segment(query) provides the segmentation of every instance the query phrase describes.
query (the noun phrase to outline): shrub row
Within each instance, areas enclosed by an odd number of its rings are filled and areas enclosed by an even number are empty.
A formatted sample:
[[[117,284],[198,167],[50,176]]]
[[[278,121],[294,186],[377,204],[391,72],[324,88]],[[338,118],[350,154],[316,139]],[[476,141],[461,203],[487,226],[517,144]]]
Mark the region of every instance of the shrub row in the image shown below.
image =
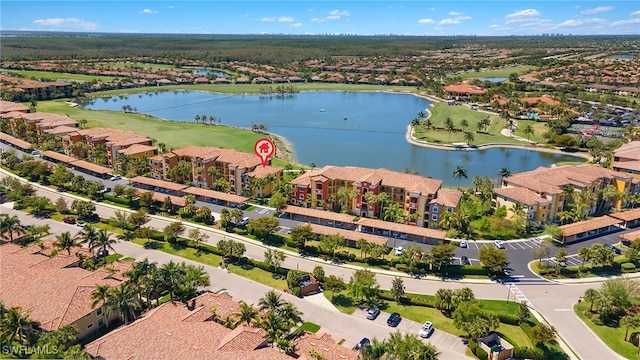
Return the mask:
[[[103,196],[104,200],[107,200],[116,203],[128,206],[130,206],[130,200],[126,198],[119,197],[108,193],[104,193]]]
[[[488,358],[488,354],[473,340],[469,340],[468,345],[469,348],[476,357],[481,360],[487,360]]]

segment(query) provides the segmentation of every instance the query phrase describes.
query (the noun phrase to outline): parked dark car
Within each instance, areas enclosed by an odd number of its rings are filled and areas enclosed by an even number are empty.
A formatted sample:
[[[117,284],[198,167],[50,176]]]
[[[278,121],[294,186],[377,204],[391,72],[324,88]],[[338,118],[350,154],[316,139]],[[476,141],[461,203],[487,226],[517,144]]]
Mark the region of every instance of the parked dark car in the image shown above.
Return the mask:
[[[370,340],[369,339],[365,337],[366,338],[361,339],[355,347],[354,350],[358,351],[362,349],[366,346],[370,344]]]
[[[611,249],[616,255],[621,255],[622,253],[622,251],[618,248],[615,246],[611,244],[606,243],[605,245],[604,243],[604,247],[607,248]]]
[[[387,320],[387,325],[389,326],[396,327],[401,321],[401,317],[399,313],[392,313]]]
[[[462,256],[460,261],[461,261],[462,266],[463,265],[471,265],[471,263],[468,257],[466,256]]]

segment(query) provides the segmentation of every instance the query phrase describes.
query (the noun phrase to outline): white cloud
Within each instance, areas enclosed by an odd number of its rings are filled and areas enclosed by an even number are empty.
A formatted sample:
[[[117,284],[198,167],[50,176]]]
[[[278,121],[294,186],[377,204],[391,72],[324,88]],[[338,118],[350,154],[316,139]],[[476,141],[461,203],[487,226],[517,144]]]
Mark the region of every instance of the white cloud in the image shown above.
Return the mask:
[[[488,28],[495,29],[501,28],[503,26],[501,25],[496,24],[492,24],[488,26]]]
[[[613,7],[611,6],[602,6],[600,7],[593,8],[591,9],[587,9],[580,12],[580,14],[585,15],[589,15],[596,14],[609,11],[613,9]]]
[[[325,18],[327,20],[336,20],[341,18],[341,16],[337,15],[330,15]]]
[[[143,14],[150,14],[157,13],[157,11],[150,9],[146,8],[142,10],[138,13]]]
[[[293,22],[295,21],[293,17],[285,16],[280,16],[277,21],[280,22]]]
[[[350,14],[348,11],[344,10],[341,11],[341,10],[336,9],[329,12],[329,15],[334,16],[350,16]]]
[[[632,16],[640,16],[640,10],[633,12],[628,15]]]
[[[504,16],[508,19],[518,18],[527,17],[536,17],[540,15],[540,13],[535,9],[524,9],[526,10],[521,10],[511,14]]]
[[[469,16],[458,16],[453,19],[455,20],[462,21],[466,20],[470,20],[472,18]]]
[[[296,23],[294,23],[289,26],[291,27],[295,27],[293,28],[301,27],[302,25],[302,23],[298,22]]]
[[[555,26],[558,27],[575,27],[594,24],[601,23],[605,22],[605,20],[600,18],[594,18],[590,19],[584,19],[572,20],[574,19],[567,20]]]
[[[436,11],[436,8],[432,7],[427,9],[430,11]]]
[[[325,21],[324,19],[320,18],[313,18],[309,21],[316,23],[321,23]]]
[[[615,26],[619,26],[633,24],[640,24],[640,18],[636,18],[634,19],[626,20],[622,20],[614,22],[610,25]]]
[[[450,16],[456,16],[461,15],[461,13],[453,11],[452,11],[447,14]]]
[[[435,20],[428,18],[418,19],[418,24],[430,24],[435,23]]]
[[[445,19],[438,22],[438,25],[448,25],[459,24],[460,22],[459,20],[451,19]]]
[[[99,25],[95,23],[88,22],[84,20],[76,18],[49,18],[47,19],[40,19],[34,20],[34,23],[38,25],[51,27],[62,28],[74,29],[89,30],[95,30]]]
[[[265,22],[272,22],[276,21],[276,17],[264,17],[260,19],[260,21]]]

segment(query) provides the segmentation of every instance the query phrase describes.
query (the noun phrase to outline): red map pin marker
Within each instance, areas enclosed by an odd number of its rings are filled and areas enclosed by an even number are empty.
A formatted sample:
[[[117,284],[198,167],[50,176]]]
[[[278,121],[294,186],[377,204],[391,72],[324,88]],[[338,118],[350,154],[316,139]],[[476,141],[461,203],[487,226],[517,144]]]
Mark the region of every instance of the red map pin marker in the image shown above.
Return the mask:
[[[274,144],[270,139],[266,138],[262,138],[257,141],[254,146],[254,151],[257,156],[261,159],[262,166],[265,167],[269,158],[275,153],[275,148]]]

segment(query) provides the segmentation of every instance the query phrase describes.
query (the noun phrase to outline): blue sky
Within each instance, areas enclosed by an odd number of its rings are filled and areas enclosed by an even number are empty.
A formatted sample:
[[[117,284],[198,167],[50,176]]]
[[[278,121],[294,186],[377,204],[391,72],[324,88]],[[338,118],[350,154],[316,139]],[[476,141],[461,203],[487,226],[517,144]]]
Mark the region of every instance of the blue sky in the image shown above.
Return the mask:
[[[34,1],[30,0],[1,0],[0,5],[0,28],[4,30],[71,31],[123,33],[262,34],[350,34],[364,35],[385,34],[412,35],[534,35],[546,33],[556,33],[580,35],[609,34],[640,34],[640,0],[620,1],[564,1],[544,0],[532,1],[510,0],[484,1],[478,0],[456,1],[375,1],[307,1],[303,0],[289,1],[219,1],[203,0],[197,1],[167,0],[158,1],[92,0],[65,1],[55,0]]]

